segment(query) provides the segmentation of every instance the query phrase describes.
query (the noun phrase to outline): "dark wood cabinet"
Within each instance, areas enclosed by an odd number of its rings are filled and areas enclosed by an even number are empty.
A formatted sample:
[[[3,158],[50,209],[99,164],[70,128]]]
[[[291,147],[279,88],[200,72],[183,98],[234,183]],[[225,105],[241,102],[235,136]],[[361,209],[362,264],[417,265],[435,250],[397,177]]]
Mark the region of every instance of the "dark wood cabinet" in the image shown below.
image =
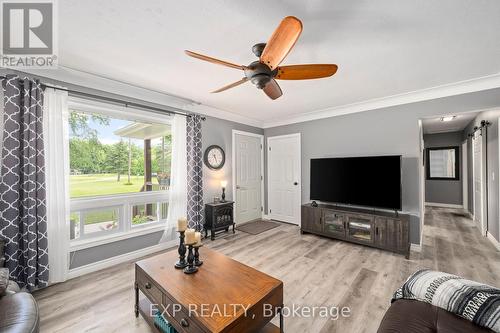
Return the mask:
[[[305,205],[301,207],[301,214],[303,223],[302,225],[303,229],[307,230],[311,232],[322,232],[323,229],[322,224],[322,218],[321,214],[322,214],[321,210],[314,209],[313,207]]]
[[[323,231],[327,234],[329,234],[337,238],[346,238],[346,217],[344,214],[328,209],[324,209],[320,211],[322,211],[323,223],[324,228]]]
[[[387,228],[388,220],[384,218],[379,217],[375,217],[375,243],[381,247],[390,249],[391,245],[391,244],[388,243],[388,235]]]
[[[208,235],[208,230],[210,230],[211,235],[211,240],[214,240],[216,232],[224,230],[224,231],[228,231],[231,226],[233,233],[235,232],[234,228],[235,224],[234,222],[233,201],[227,201],[225,202],[215,203],[211,203],[205,204],[205,239]]]
[[[301,227],[302,232],[311,233],[333,238],[370,246],[402,254],[409,258],[410,247],[409,236],[409,216],[405,214],[397,214],[388,212],[355,208],[326,205],[319,205],[316,207],[307,204],[302,206]]]

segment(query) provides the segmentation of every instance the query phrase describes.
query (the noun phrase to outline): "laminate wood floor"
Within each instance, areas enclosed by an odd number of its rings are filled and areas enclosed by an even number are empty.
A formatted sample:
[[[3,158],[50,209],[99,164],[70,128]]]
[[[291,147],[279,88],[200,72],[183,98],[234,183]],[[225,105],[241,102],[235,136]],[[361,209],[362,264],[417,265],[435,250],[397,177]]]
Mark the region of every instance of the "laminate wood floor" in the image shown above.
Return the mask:
[[[285,305],[350,307],[351,317],[334,320],[317,316],[313,318],[285,317],[285,332],[375,332],[385,311],[389,306],[392,293],[417,269],[428,268],[449,272],[468,278],[500,287],[500,254],[487,239],[481,236],[471,220],[463,216],[459,210],[436,208],[428,208],[426,214],[426,224],[424,228],[424,244],[421,252],[412,252],[409,261],[402,256],[366,247],[305,234],[301,235],[297,226],[285,224],[255,236],[238,232],[212,242],[207,240],[206,245],[237,260],[284,281]],[[152,332],[141,317],[135,319],[133,311],[134,263],[129,262],[49,287],[34,294],[40,307],[41,332]]]

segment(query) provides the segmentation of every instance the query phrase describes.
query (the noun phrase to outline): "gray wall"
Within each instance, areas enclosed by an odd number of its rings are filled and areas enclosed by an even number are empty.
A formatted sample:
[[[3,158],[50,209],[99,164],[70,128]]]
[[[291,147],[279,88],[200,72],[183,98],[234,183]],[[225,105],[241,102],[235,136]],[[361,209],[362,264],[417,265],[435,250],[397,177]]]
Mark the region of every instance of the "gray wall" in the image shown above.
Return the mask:
[[[76,268],[120,255],[139,250],[158,244],[163,234],[163,231],[162,231],[118,241],[73,252],[70,253],[70,269]]]
[[[500,116],[500,110],[482,112],[467,126],[463,133],[463,139],[468,139],[468,152],[469,156],[468,160],[470,161],[468,169],[468,203],[469,211],[473,214],[473,195],[472,152],[472,140],[467,138],[467,134],[472,132],[474,126],[479,126],[482,120],[488,120],[491,124],[487,130],[487,141],[485,135],[483,135],[483,166],[487,162],[488,172],[488,232],[498,241],[500,241],[499,190],[499,142],[498,138],[499,134],[498,130],[499,124],[498,120]],[[484,151],[487,144],[487,160]]]
[[[226,157],[226,162],[222,169],[215,171],[208,168],[204,165],[203,171],[204,191],[204,202],[213,202],[214,196],[221,196],[220,180],[225,180],[228,182],[226,190],[226,200],[233,200],[232,185],[232,129],[259,134],[264,134],[264,130],[259,128],[211,117],[207,117],[206,121],[203,124],[203,137],[202,139],[203,153],[209,145],[219,145],[224,149]]]
[[[411,243],[420,244],[419,177],[419,133],[418,120],[425,117],[476,110],[500,105],[500,88],[476,93],[472,93],[381,109],[374,111],[364,112],[264,129],[265,137],[295,133],[301,133],[302,165],[302,199],[304,203],[309,201],[309,162],[311,158],[335,156],[354,156],[388,154],[399,154],[403,156],[403,210],[413,215],[411,229]],[[266,198],[266,212],[267,210],[267,196]]]
[[[462,175],[462,154],[463,132],[461,131],[456,132],[429,134],[424,135],[424,148],[458,146],[459,148],[459,154],[458,158],[459,164],[459,180],[430,180],[426,179],[425,184],[425,201],[429,203],[436,203],[458,205],[463,205],[463,191],[462,180],[464,175]]]

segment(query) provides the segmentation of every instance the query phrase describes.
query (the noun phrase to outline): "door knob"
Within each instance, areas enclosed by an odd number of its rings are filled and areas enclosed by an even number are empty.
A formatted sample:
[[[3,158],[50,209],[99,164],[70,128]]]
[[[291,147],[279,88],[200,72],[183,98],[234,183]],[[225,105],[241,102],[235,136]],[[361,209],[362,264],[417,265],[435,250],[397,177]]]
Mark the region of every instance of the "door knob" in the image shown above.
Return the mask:
[[[298,182],[294,182],[295,187],[297,184],[298,186]]]

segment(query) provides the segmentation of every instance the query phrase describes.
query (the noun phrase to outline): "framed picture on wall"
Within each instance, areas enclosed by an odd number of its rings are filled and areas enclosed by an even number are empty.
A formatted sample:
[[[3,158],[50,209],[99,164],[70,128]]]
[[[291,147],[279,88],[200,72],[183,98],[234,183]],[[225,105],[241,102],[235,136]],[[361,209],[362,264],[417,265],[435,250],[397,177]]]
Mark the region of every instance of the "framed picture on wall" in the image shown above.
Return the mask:
[[[451,146],[449,147],[434,147],[426,148],[426,168],[427,180],[453,180],[455,181],[460,179],[459,174],[459,146]]]

